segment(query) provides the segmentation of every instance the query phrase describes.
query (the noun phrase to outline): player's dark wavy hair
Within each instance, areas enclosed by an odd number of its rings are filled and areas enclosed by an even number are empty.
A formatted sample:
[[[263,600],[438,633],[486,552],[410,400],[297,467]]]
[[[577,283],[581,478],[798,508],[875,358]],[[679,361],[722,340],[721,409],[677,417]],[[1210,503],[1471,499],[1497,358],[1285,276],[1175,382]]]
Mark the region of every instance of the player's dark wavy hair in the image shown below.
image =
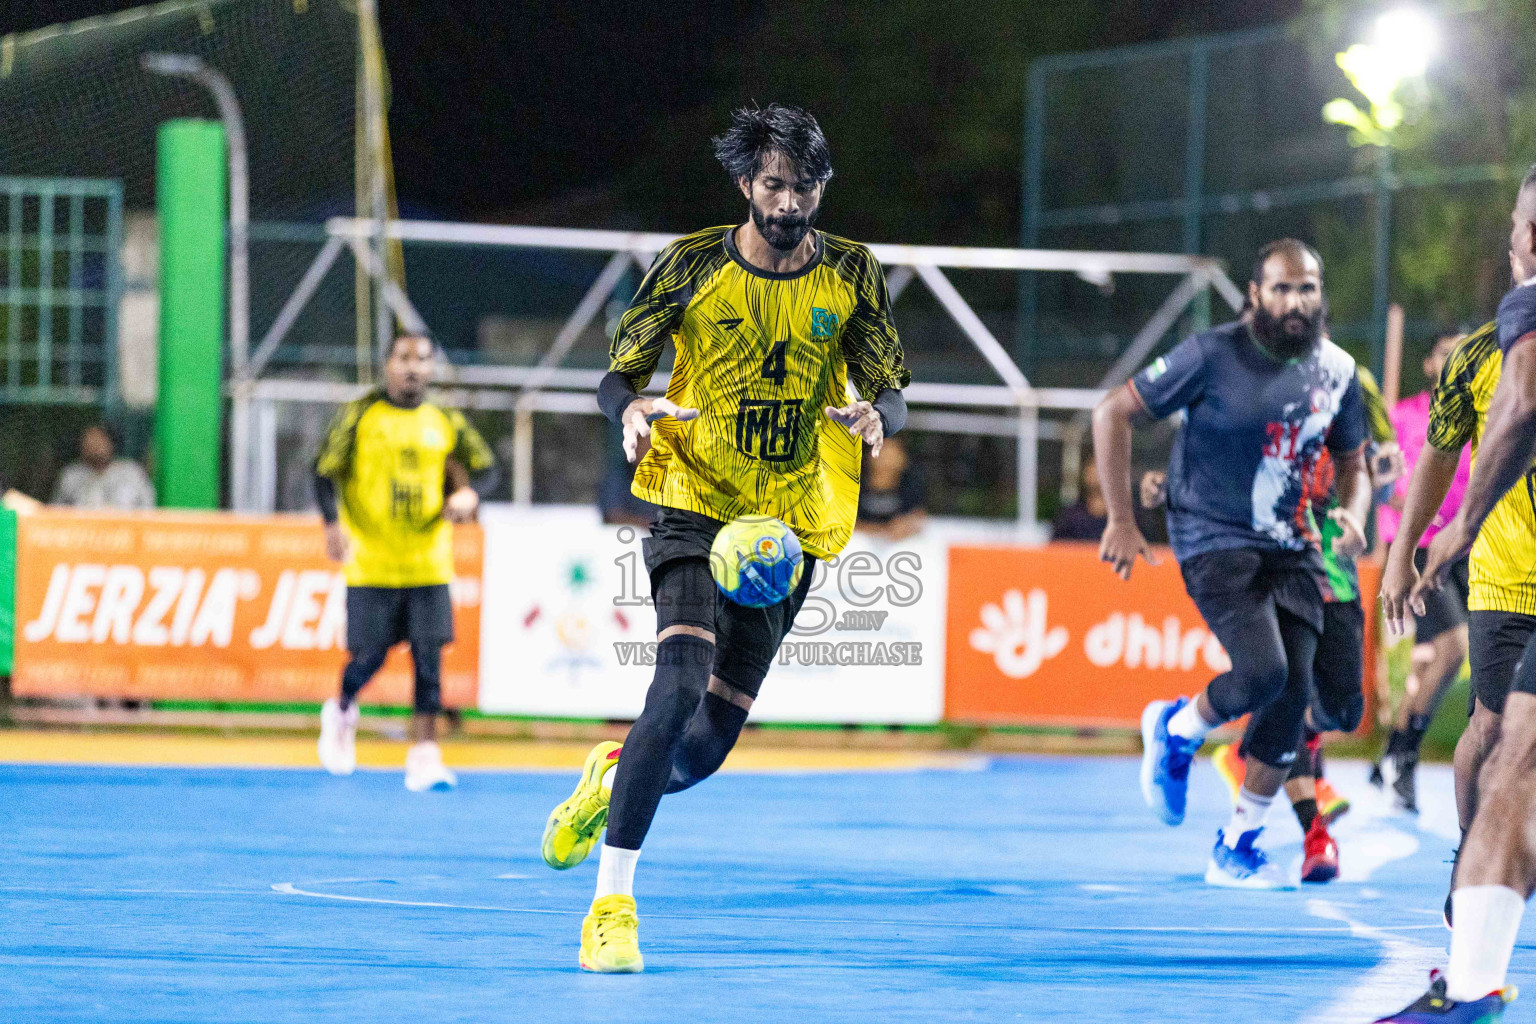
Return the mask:
[[[1265,265],[1271,257],[1278,253],[1284,253],[1294,257],[1309,256],[1316,261],[1320,278],[1323,271],[1323,260],[1315,248],[1294,238],[1283,238],[1266,243],[1259,251],[1253,265],[1251,280],[1256,285],[1262,285]]]
[[[824,183],[834,175],[827,141],[816,119],[804,109],[772,103],[765,107],[744,107],[733,112],[730,126],[725,132],[711,140],[715,155],[734,182],[744,179],[753,180],[771,153],[781,152],[805,175]]]

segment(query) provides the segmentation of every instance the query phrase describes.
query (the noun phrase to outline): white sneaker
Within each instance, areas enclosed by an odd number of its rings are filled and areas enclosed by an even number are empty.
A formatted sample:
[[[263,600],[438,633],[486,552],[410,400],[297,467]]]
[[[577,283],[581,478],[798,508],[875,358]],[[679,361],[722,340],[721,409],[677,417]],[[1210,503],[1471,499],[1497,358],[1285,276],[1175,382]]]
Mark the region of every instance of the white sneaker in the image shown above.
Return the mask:
[[[422,792],[428,790],[446,790],[454,788],[457,783],[456,775],[443,764],[440,746],[435,742],[428,741],[412,744],[407,753],[405,771],[405,787],[412,792]]]
[[[321,731],[317,746],[320,763],[332,775],[344,776],[352,774],[356,766],[355,740],[359,716],[359,708],[355,703],[343,713],[337,698],[325,700],[321,710]]]

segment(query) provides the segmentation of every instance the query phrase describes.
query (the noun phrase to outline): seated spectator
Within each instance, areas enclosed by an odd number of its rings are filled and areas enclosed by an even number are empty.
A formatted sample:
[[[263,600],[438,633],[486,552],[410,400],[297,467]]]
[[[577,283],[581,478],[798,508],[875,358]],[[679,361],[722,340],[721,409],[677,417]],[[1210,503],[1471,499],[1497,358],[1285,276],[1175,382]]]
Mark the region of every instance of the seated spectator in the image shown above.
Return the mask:
[[[144,469],[134,460],[115,458],[113,441],[104,426],[90,426],[82,435],[79,460],[64,468],[50,503],[84,509],[108,509],[129,510],[154,508],[156,503],[155,490]]]
[[[1078,502],[1061,509],[1053,523],[1051,539],[1100,542],[1107,520],[1107,506],[1102,493],[1095,462],[1090,452],[1086,457],[1081,473]],[[1144,536],[1153,543],[1166,543],[1166,528],[1161,516],[1151,510],[1160,508],[1162,499],[1158,497],[1157,504],[1147,504],[1149,479],[1155,475],[1160,480],[1165,474],[1149,474],[1142,480],[1143,503],[1136,508],[1137,523]]]
[[[900,437],[885,438],[879,457],[870,457],[866,451],[864,462],[864,476],[859,498],[856,528],[861,532],[887,540],[902,540],[920,532],[926,522],[925,487],[920,471],[913,467]]]
[[[1075,503],[1060,509],[1052,525],[1052,540],[1100,541],[1107,522],[1107,506],[1102,491],[1095,462],[1092,457],[1087,457],[1083,464],[1080,477],[1079,496]]]

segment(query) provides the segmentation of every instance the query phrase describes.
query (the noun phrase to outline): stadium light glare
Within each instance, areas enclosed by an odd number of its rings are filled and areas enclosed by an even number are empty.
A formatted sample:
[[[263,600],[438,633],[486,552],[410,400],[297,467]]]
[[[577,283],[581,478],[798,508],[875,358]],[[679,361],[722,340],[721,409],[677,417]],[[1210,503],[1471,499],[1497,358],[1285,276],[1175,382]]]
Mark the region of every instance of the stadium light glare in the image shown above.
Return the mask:
[[[1438,35],[1433,21],[1422,11],[1412,8],[1401,8],[1388,11],[1379,16],[1374,27],[1372,43],[1383,59],[1396,73],[1398,81],[1424,74],[1437,49]]]
[[[1336,55],[1336,62],[1355,88],[1369,101],[1369,111],[1362,110],[1349,100],[1341,98],[1329,102],[1323,109],[1324,121],[1351,128],[1351,143],[1358,146],[1389,147],[1392,143],[1392,133],[1403,121],[1406,112],[1397,97],[1397,91],[1404,81],[1424,75],[1437,48],[1437,33],[1433,22],[1422,12],[1413,8],[1399,8],[1382,13],[1375,23],[1370,42],[1355,43]]]

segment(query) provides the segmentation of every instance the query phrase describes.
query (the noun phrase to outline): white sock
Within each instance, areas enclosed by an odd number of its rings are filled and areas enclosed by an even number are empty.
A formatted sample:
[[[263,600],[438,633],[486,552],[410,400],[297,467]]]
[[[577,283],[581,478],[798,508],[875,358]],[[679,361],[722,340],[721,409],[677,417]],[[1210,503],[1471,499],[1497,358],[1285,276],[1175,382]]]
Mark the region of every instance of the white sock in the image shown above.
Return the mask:
[[[1223,833],[1224,844],[1234,848],[1242,834],[1262,827],[1275,797],[1262,797],[1249,792],[1245,786],[1240,789],[1236,799],[1231,820]]]
[[[634,872],[640,851],[613,847],[604,843],[601,848],[595,899],[610,895],[621,895],[632,896]]]
[[[1458,1002],[1476,1001],[1503,987],[1525,904],[1525,898],[1513,889],[1497,885],[1480,885],[1457,888],[1452,896],[1454,926],[1446,975],[1448,998]]]
[[[1170,718],[1167,727],[1169,734],[1193,741],[1202,741],[1216,726],[1206,722],[1197,709],[1197,700],[1191,700]]]

